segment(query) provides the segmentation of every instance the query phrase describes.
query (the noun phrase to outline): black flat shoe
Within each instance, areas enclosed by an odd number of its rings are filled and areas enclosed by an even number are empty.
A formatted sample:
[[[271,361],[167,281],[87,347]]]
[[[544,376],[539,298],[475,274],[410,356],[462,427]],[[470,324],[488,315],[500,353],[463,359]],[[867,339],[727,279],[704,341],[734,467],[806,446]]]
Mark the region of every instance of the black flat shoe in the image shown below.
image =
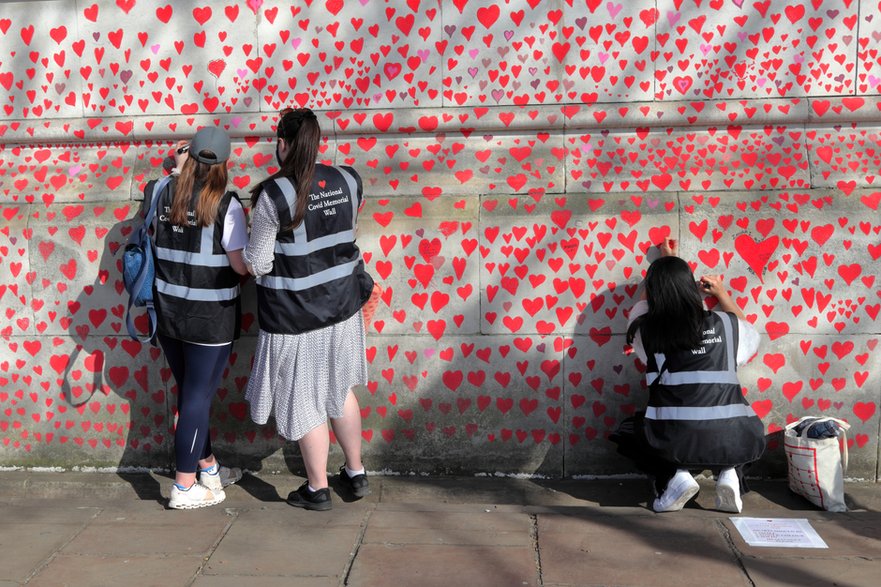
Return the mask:
[[[331,496],[329,488],[325,488],[319,489],[313,492],[308,489],[308,481],[299,488],[288,495],[287,502],[289,505],[309,510],[320,511],[330,510],[332,506]]]
[[[345,466],[342,466],[339,471],[339,475],[341,483],[357,498],[362,498],[370,494],[369,483],[366,474],[360,474],[350,478],[345,469]]]

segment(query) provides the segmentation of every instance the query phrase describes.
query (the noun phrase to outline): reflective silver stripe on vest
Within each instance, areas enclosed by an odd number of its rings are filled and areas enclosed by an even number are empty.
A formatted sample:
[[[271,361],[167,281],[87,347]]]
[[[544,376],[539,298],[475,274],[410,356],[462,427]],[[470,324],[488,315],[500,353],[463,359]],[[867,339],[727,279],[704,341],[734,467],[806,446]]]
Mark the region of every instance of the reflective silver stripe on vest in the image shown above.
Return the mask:
[[[308,240],[305,229],[305,221],[293,231],[294,242],[276,242],[274,252],[286,256],[304,256],[314,252],[341,244],[353,243],[355,239],[355,233],[354,229]],[[340,168],[336,168],[341,174],[349,187],[349,199],[352,206],[353,220],[357,218],[358,211],[357,192],[357,182],[351,174]],[[291,181],[287,178],[279,178],[275,180],[284,196],[289,209],[293,213],[296,202],[296,191]]]
[[[356,260],[330,268],[302,278],[291,278],[266,275],[260,277],[256,280],[258,284],[269,289],[295,291],[301,291],[339,279],[351,276],[356,267],[361,263],[361,259]]]
[[[288,207],[291,218],[295,215],[295,211],[297,196],[295,188],[291,180],[285,177],[281,177],[274,180],[277,186],[282,193]],[[293,238],[295,243],[307,244],[306,224],[304,220],[297,227],[293,229]]]
[[[353,210],[352,218],[354,223],[358,215],[358,209],[359,205],[357,199],[357,183],[354,177],[347,171],[339,167],[336,168],[340,172],[349,187],[350,199]]]
[[[645,419],[670,421],[681,420],[693,421],[726,419],[740,417],[750,417],[756,415],[750,406],[742,404],[705,407],[672,406],[658,407],[647,406]]]
[[[238,285],[232,288],[216,289],[212,289],[194,288],[172,284],[156,277],[155,284],[158,292],[168,295],[189,300],[198,301],[214,302],[234,300],[239,295],[240,289]]]
[[[317,251],[335,246],[339,244],[344,244],[353,242],[355,237],[354,231],[350,230],[317,238],[311,241],[303,242],[283,243],[276,241],[275,249],[275,253],[287,256],[304,256]]]
[[[660,383],[664,385],[714,384],[739,384],[736,372],[736,357],[733,339],[733,326],[729,315],[722,312],[713,312],[720,316],[725,336],[728,369],[724,371],[700,371],[664,372],[663,379]],[[646,383],[651,386],[659,376],[658,370],[651,372],[646,372]],[[659,370],[663,369],[666,358],[662,353],[655,353],[655,362]]]
[[[736,372],[726,371],[704,371],[672,372],[666,371],[663,376],[663,385],[713,384],[739,384]],[[647,382],[650,386],[657,378],[657,373],[652,373],[647,375]]]
[[[184,263],[189,265],[205,267],[226,267],[230,266],[229,260],[226,253],[218,254],[213,254],[214,238],[214,225],[207,227],[202,227],[200,237],[200,248],[199,252],[184,251],[161,247],[156,246],[156,255],[158,259],[179,263]]]

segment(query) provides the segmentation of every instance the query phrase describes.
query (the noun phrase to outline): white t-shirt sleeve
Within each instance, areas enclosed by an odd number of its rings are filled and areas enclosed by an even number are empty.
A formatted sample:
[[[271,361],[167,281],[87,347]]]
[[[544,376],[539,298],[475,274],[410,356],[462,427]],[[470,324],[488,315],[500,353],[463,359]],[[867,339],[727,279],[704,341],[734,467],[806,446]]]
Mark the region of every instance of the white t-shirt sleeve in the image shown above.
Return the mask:
[[[222,241],[223,248],[227,251],[235,251],[244,249],[248,242],[248,237],[247,222],[242,205],[237,198],[232,198],[228,207],[224,222]]]
[[[738,319],[739,333],[739,341],[736,358],[736,362],[738,366],[746,364],[756,353],[758,349],[760,341],[760,335],[753,325],[741,319]]]

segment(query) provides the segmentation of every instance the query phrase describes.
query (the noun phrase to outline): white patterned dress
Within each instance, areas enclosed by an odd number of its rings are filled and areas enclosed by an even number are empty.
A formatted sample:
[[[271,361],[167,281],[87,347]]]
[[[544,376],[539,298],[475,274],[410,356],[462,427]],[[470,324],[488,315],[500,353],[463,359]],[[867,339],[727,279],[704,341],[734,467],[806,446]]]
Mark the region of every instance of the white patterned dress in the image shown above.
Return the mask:
[[[251,419],[258,424],[264,424],[274,415],[278,434],[294,442],[329,419],[342,417],[344,402],[351,387],[367,384],[367,368],[365,352],[365,335],[361,311],[345,321],[320,329],[300,334],[278,334],[259,331],[255,357],[245,397],[249,403]],[[269,273],[273,267],[275,239],[279,226],[278,214],[269,197],[264,195],[258,199],[252,213],[251,239],[244,258],[257,276]]]

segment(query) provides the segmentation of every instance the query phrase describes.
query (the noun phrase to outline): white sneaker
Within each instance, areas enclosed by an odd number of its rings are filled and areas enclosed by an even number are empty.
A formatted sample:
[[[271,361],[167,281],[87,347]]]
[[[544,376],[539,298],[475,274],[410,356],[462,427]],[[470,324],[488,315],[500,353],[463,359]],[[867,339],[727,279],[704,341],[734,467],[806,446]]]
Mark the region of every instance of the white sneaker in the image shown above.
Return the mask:
[[[652,509],[656,512],[667,512],[678,511],[699,492],[700,486],[690,473],[686,470],[680,469],[668,483],[666,488],[660,497],[654,500]]]
[[[215,505],[225,500],[225,494],[222,489],[216,491],[208,488],[199,483],[196,483],[187,490],[182,490],[175,484],[172,485],[168,507],[174,509],[193,509]]]
[[[213,472],[208,470],[200,470],[199,475],[199,483],[214,491],[221,491],[226,487],[235,483],[242,478],[242,471],[238,468],[230,468],[218,465],[214,467]]]
[[[716,509],[725,512],[740,513],[742,510],[742,501],[740,493],[740,482],[738,476],[733,468],[729,468],[720,472],[717,478],[716,485]]]

